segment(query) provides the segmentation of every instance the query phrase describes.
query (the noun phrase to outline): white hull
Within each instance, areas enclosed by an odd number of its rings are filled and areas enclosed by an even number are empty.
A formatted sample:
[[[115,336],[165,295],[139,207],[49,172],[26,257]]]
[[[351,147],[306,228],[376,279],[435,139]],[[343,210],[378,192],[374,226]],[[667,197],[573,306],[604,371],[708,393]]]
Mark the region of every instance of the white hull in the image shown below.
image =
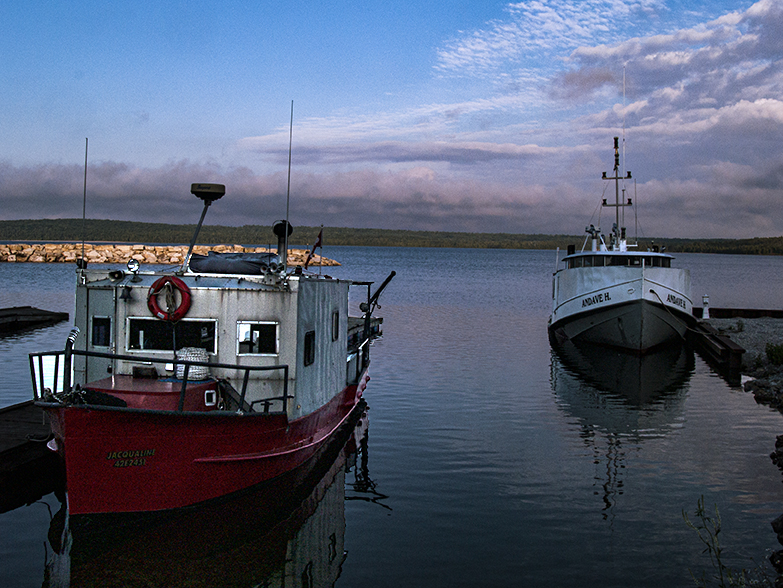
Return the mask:
[[[590,342],[643,353],[673,338],[683,338],[688,325],[693,321],[689,271],[683,269],[656,267],[606,267],[565,268],[555,273],[553,287],[553,311],[550,321],[550,333],[560,341],[569,340]]]

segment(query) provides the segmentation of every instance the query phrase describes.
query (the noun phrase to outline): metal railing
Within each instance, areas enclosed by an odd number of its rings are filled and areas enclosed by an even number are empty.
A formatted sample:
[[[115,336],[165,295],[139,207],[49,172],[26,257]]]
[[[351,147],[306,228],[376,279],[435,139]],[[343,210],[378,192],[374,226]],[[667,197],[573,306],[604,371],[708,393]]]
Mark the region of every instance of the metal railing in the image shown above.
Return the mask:
[[[294,397],[288,394],[289,365],[263,366],[249,366],[233,364],[216,363],[179,359],[169,359],[124,355],[72,349],[73,342],[69,336],[65,350],[31,353],[29,357],[34,400],[45,400],[44,391],[56,396],[58,392],[59,371],[62,357],[63,381],[62,392],[71,392],[71,369],[73,356],[93,357],[147,364],[173,364],[176,374],[176,366],[183,365],[182,383],[177,411],[183,412],[190,368],[194,366],[223,369],[235,370],[244,372],[241,391],[237,402],[240,410],[246,405],[246,398],[250,372],[282,370],[283,396],[270,397],[252,401],[247,405],[252,410],[255,405],[264,403],[264,412],[268,412],[272,402],[280,401],[283,405],[283,413],[285,411],[287,400]],[[54,367],[51,390],[46,387],[44,361],[45,357],[54,357]]]

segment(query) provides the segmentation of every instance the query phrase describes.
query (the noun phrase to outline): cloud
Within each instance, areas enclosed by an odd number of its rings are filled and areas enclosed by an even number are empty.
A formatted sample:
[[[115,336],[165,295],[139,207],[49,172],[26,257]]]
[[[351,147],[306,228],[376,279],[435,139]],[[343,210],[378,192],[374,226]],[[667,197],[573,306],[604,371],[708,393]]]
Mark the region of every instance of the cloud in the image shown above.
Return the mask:
[[[540,176],[532,176],[525,182],[508,182],[502,177],[479,180],[453,176],[424,164],[391,171],[364,169],[335,173],[294,173],[291,185],[291,222],[296,226],[335,226],[524,233],[578,233],[587,222],[598,222],[598,202],[607,183],[600,180],[600,171],[611,167],[611,157],[597,157],[592,149],[583,148],[554,154],[555,162]],[[285,214],[286,174],[280,173],[261,175],[244,168],[229,169],[191,164],[183,161],[149,170],[111,162],[89,166],[86,215],[91,218],[195,224],[201,211],[201,202],[188,193],[191,182],[200,180],[227,184],[227,195],[210,208],[207,223],[234,226],[250,224],[268,225]],[[633,194],[641,205],[639,217],[645,236],[689,237],[708,236],[742,237],[775,235],[783,224],[783,212],[778,205],[783,177],[783,160],[778,160],[756,175],[752,166],[717,164],[700,179],[671,179],[640,181]],[[77,218],[81,215],[83,170],[78,166],[56,165],[18,168],[0,163],[0,218]],[[575,183],[571,174],[555,172],[562,163],[564,169],[587,173],[587,189]],[[45,210],[45,215],[30,213]]]
[[[582,1],[564,0],[534,1],[507,4],[505,10],[509,16],[504,20],[498,19],[490,22],[484,27],[451,40],[438,50],[435,69],[442,74],[453,75],[486,76],[492,75],[512,64],[540,58],[544,54],[560,54],[564,48],[573,48],[583,44],[609,41],[617,30],[629,26],[638,15],[648,16],[665,10],[665,3],[658,0],[642,0],[635,2],[626,2],[619,0],[588,0]]]
[[[395,141],[379,141],[368,143],[348,143],[329,145],[315,143],[307,145],[298,145],[296,151],[297,165],[329,164],[386,163],[445,162],[450,164],[476,166],[492,161],[520,160],[541,157],[554,150],[532,145],[520,145],[507,143],[428,141],[413,142]],[[257,141],[245,140],[245,148],[254,152],[279,157],[280,151],[271,146],[266,146],[262,138]]]
[[[693,28],[642,37],[631,38],[615,44],[601,44],[578,47],[569,56],[571,69],[556,74],[552,81],[553,90],[563,86],[565,97],[592,89],[583,81],[596,71],[628,72],[628,89],[631,96],[651,95],[663,102],[667,97],[676,98],[671,105],[688,106],[707,99],[719,103],[764,96],[772,89],[780,90],[783,50],[783,12],[779,3],[763,0],[751,6],[745,13],[731,13]],[[615,79],[619,90],[620,76],[616,74]]]

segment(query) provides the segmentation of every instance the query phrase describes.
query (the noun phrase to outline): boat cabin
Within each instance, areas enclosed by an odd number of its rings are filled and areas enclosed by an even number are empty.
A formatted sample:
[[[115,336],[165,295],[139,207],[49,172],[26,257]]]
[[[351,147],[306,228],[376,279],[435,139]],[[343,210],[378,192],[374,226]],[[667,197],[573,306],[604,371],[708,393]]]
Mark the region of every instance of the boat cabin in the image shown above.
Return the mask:
[[[364,320],[348,317],[348,291],[352,282],[323,276],[269,271],[259,275],[180,272],[173,276],[155,272],[80,269],[78,275],[75,324],[82,334],[75,339],[74,349],[90,352],[88,356],[76,354],[73,359],[74,382],[122,399],[131,407],[175,410],[179,401],[185,366],[177,360],[197,362],[188,366],[190,383],[206,382],[193,401],[190,392],[184,410],[214,411],[234,404],[237,410],[260,410],[287,413],[290,419],[306,414],[325,404],[336,392],[357,381],[365,364],[360,348]],[[182,316],[173,317],[159,308],[168,304],[175,314],[184,308]],[[157,287],[162,280],[174,287]],[[250,370],[236,369],[237,364]],[[140,385],[142,378],[150,383]]]

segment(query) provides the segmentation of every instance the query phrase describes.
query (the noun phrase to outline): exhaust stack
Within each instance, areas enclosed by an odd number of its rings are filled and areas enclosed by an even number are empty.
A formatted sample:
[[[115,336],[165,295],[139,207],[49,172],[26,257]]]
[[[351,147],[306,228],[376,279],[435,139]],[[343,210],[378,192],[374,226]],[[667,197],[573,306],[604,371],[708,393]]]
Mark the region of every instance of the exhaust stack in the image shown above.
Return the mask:
[[[277,220],[273,226],[273,232],[278,238],[278,247],[277,252],[280,264],[285,270],[287,266],[288,239],[293,232],[293,226],[286,220]]]

